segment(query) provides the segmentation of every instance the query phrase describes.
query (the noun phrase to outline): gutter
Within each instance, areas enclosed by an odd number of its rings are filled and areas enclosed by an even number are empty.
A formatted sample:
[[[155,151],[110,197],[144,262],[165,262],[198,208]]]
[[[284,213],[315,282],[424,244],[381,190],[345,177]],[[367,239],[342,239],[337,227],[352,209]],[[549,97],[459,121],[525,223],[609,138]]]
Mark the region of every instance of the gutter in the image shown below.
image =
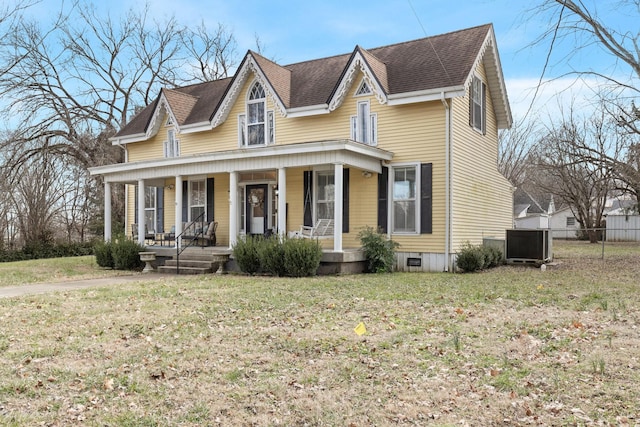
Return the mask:
[[[451,120],[450,116],[451,112],[450,106],[443,91],[441,95],[440,99],[444,106],[445,110],[445,268],[445,272],[449,271],[450,262],[451,242],[451,182],[452,170],[451,159],[453,143],[451,139]]]

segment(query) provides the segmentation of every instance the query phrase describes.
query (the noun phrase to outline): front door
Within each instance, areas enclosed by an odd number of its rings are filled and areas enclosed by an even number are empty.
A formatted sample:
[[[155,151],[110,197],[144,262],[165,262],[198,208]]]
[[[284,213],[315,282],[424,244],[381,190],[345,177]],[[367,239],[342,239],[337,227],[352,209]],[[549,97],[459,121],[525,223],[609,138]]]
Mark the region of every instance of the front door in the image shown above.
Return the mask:
[[[268,228],[268,184],[262,184],[258,185],[246,185],[246,226],[247,234],[256,234],[263,235]]]

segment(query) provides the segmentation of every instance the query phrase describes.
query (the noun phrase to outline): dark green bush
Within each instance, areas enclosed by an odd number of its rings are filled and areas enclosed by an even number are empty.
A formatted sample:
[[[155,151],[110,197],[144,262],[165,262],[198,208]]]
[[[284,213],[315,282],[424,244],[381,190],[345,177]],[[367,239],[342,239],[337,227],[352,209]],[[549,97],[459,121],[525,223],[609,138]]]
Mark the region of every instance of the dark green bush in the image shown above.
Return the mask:
[[[242,272],[252,275],[260,271],[261,263],[260,257],[258,252],[258,248],[263,238],[261,237],[245,236],[238,239],[238,241],[232,246],[233,257]]]
[[[502,263],[502,251],[496,247],[490,246],[483,246],[483,250],[485,255],[485,268],[492,268],[497,266]]]
[[[466,243],[457,254],[457,265],[463,272],[475,272],[483,269],[485,264],[485,253],[481,246],[474,246],[468,243]]]
[[[317,240],[311,239],[286,239],[283,243],[284,259],[284,263],[286,270],[286,274],[293,277],[303,277],[315,275],[319,266],[322,255],[322,249]]]
[[[113,245],[111,241],[99,241],[94,247],[94,251],[96,259],[98,266],[105,268],[109,268],[113,269],[115,267],[114,263],[113,254]]]
[[[286,274],[284,250],[284,243],[277,234],[272,236],[259,240],[257,249],[260,262],[261,271],[276,276],[283,276]]]
[[[143,268],[144,264],[140,259],[139,252],[145,251],[145,247],[134,241],[122,238],[112,243],[112,253],[114,268],[120,270],[138,270]]]
[[[393,271],[395,260],[395,251],[399,244],[390,239],[385,235],[371,227],[368,226],[359,232],[358,236],[362,245],[367,261],[367,271],[375,273],[384,273]]]

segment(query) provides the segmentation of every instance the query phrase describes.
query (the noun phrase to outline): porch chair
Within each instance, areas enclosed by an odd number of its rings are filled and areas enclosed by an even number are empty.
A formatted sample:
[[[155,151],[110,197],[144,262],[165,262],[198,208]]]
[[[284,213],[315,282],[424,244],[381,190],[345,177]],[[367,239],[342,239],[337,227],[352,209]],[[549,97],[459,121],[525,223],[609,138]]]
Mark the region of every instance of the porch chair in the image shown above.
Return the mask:
[[[150,240],[155,240],[155,232],[152,230],[148,230],[148,227],[145,223],[145,241]],[[131,223],[132,231],[132,240],[137,240],[138,236],[138,225],[137,223],[133,223],[132,225]]]
[[[334,223],[333,219],[319,219],[314,226],[301,226],[300,231],[294,231],[290,233],[290,237],[299,238],[308,238],[329,237],[333,236],[334,230]]]

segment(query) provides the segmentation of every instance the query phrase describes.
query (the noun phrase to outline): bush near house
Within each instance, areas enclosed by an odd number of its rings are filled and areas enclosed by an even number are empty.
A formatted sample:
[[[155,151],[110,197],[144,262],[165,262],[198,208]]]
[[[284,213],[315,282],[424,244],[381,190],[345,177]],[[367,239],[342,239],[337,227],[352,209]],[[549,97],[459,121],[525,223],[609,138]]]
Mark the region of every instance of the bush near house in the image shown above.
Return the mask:
[[[358,236],[362,245],[367,261],[367,271],[373,273],[385,273],[392,272],[395,260],[395,250],[400,244],[390,239],[378,229],[377,230],[372,227],[368,226],[359,232]]]
[[[457,267],[464,272],[474,272],[498,266],[502,263],[502,251],[494,247],[478,246],[466,243],[457,254]]]
[[[139,270],[145,265],[140,259],[139,252],[144,251],[145,247],[134,241],[128,239],[123,236],[120,236],[109,242],[99,242],[95,244],[94,249],[97,264],[101,267],[122,270]]]
[[[309,239],[292,239],[275,236],[264,238],[260,236],[246,236],[239,239],[232,248],[233,256],[241,271],[251,275],[261,272],[277,276],[305,277],[315,275],[320,263],[322,255],[322,249],[317,240]]]

